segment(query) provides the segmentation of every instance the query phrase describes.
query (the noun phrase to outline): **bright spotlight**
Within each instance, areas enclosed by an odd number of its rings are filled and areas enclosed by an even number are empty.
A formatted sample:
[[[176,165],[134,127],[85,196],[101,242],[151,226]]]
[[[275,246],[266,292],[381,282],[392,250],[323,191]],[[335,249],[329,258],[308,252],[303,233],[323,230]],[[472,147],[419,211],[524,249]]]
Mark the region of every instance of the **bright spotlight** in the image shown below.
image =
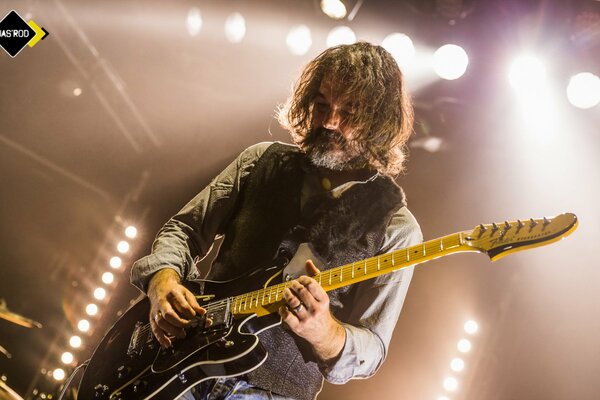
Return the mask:
[[[130,247],[128,242],[124,241],[120,241],[117,245],[117,250],[121,253],[123,254],[128,252]]]
[[[131,225],[127,227],[126,228],[124,232],[126,236],[127,237],[132,239],[136,237],[138,232],[136,227]]]
[[[415,48],[412,40],[407,35],[400,33],[393,33],[384,38],[381,45],[392,55],[401,69],[406,68],[413,62],[415,55]]]
[[[460,352],[465,353],[470,351],[472,346],[470,341],[466,339],[462,339],[458,342],[457,347],[457,348]]]
[[[193,7],[189,10],[186,21],[186,27],[189,35],[193,37],[198,35],[201,29],[203,21],[201,14],[198,8]]]
[[[305,25],[297,25],[290,30],[286,38],[286,43],[288,48],[292,54],[297,55],[302,55],[306,54],[312,45],[312,41],[311,32],[309,28]]]
[[[102,279],[103,283],[107,284],[111,284],[114,280],[114,275],[110,272],[106,272],[102,274]]]
[[[97,315],[98,311],[98,308],[96,304],[91,303],[86,306],[86,312],[89,316],[93,316]]]
[[[76,335],[73,335],[69,340],[69,345],[74,348],[80,348],[82,344],[82,341],[80,337]]]
[[[111,268],[115,269],[119,268],[122,264],[122,259],[119,257],[115,256],[110,259],[109,264]]]
[[[520,56],[511,64],[509,72],[509,80],[512,87],[519,90],[526,89],[535,89],[545,84],[546,70],[542,62],[538,59],[532,56]]]
[[[320,6],[324,14],[325,14],[331,18],[336,19],[341,19],[345,17],[347,13],[346,7],[342,1],[338,0],[321,0]]]
[[[236,12],[230,15],[227,19],[225,23],[225,33],[227,40],[233,43],[238,43],[242,41],[245,36],[246,32],[246,23],[244,18],[241,14]]]
[[[60,368],[56,368],[53,372],[52,374],[53,378],[57,381],[63,381],[66,375],[64,370]]]
[[[88,332],[90,328],[90,324],[88,320],[84,319],[83,319],[78,322],[78,329],[82,332]]]
[[[95,289],[93,294],[94,296],[97,300],[101,300],[105,299],[106,295],[106,291],[104,288],[100,288],[100,287]]]
[[[74,357],[72,353],[70,352],[64,352],[61,356],[61,360],[65,365],[69,365],[70,364],[74,361]]]
[[[570,103],[576,107],[583,109],[588,109],[600,104],[600,77],[588,72],[584,72],[575,75],[570,78],[567,90],[567,96]]]
[[[338,26],[331,30],[327,37],[326,42],[327,47],[331,47],[344,44],[352,44],[356,42],[356,36],[352,29],[346,26]]]
[[[466,333],[471,334],[475,334],[478,330],[478,324],[477,322],[473,320],[468,320],[464,325],[464,329]]]
[[[462,359],[458,358],[455,358],[451,361],[450,366],[453,371],[459,372],[463,370],[464,368],[464,362]]]
[[[459,78],[465,73],[469,62],[467,54],[462,47],[452,44],[447,44],[440,47],[434,54],[433,60],[435,73],[443,79],[452,80]]]
[[[458,386],[458,382],[455,378],[451,377],[449,377],[444,379],[443,384],[444,389],[448,390],[449,391],[453,391],[457,390]]]

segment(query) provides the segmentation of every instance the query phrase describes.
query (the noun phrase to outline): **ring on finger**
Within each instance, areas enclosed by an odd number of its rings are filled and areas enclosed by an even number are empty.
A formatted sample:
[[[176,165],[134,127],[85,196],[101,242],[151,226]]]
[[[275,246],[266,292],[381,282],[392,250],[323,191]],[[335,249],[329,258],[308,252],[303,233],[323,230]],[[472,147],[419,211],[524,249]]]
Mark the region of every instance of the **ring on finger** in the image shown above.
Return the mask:
[[[300,304],[292,309],[296,314],[302,311],[304,307],[303,303],[300,303]]]

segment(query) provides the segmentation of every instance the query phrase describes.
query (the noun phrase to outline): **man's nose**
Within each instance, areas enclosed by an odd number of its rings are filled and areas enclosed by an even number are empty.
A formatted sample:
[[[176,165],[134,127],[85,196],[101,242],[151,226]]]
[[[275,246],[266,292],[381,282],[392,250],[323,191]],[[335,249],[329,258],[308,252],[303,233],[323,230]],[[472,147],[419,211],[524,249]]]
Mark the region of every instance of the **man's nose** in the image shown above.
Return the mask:
[[[330,109],[323,122],[323,127],[330,130],[336,130],[338,129],[341,122],[341,118],[339,113],[338,111],[334,109]]]

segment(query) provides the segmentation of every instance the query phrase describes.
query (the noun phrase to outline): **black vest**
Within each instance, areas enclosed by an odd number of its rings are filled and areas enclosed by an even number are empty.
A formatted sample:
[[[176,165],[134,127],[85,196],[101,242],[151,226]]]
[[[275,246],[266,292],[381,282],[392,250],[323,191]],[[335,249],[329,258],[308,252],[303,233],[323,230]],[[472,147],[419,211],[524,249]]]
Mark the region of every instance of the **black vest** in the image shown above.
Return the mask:
[[[223,230],[225,237],[218,254],[207,277],[214,280],[228,280],[239,276],[259,266],[270,266],[274,258],[285,248],[292,253],[300,242],[309,242],[327,264],[316,266],[323,270],[346,264],[376,255],[381,247],[387,226],[393,213],[405,204],[402,190],[388,177],[379,177],[366,183],[353,185],[337,199],[327,193],[313,197],[301,208],[301,193],[305,175],[310,169],[304,155],[295,147],[278,143],[268,147],[242,185],[235,210]],[[314,399],[322,387],[323,379],[314,357],[303,340],[281,326],[259,333],[261,341],[270,354],[262,366],[248,374],[246,378],[249,383],[282,395],[302,400]],[[329,293],[333,313],[343,308],[345,298],[352,287],[348,286]]]

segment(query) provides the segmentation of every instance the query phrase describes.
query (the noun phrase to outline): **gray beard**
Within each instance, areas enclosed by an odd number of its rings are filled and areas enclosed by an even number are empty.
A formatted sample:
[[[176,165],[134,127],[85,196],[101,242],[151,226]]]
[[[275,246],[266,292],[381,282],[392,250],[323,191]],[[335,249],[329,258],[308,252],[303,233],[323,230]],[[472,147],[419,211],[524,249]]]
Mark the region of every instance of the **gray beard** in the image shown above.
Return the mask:
[[[362,169],[368,167],[369,163],[366,157],[359,153],[347,142],[339,136],[332,132],[320,127],[317,131],[311,133],[311,136],[305,142],[307,145],[306,153],[309,160],[314,166],[329,169],[335,171],[344,171]],[[341,147],[341,152],[334,148]]]

